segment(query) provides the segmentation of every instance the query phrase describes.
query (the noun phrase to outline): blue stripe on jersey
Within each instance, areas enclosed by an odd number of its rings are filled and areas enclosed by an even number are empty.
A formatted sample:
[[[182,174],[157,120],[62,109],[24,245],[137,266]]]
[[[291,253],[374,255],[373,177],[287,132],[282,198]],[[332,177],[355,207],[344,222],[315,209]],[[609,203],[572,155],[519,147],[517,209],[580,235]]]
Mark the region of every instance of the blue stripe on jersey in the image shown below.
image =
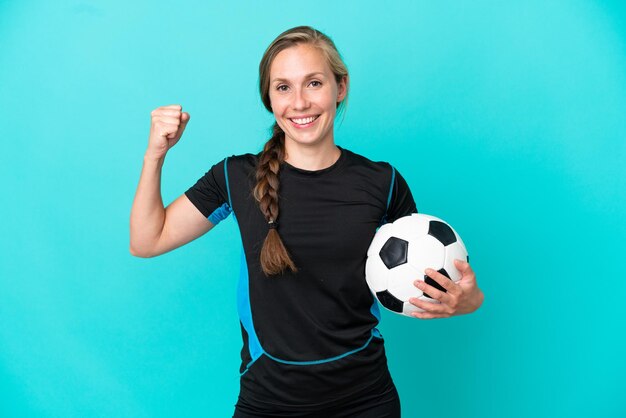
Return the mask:
[[[228,172],[227,169],[228,157],[226,157],[224,161],[224,169],[225,173],[226,187],[228,195],[229,206],[232,208],[232,204],[230,191],[229,186]]]
[[[393,188],[395,180],[395,168],[391,165],[392,171],[391,182],[388,197],[386,209],[385,213],[379,224],[378,228],[386,223],[387,223],[387,212],[389,209],[390,201],[392,196]]]
[[[388,194],[387,205],[385,213],[379,224],[379,227],[387,223],[387,211],[388,211],[392,195],[394,183],[395,183],[395,169],[391,164],[392,173],[389,192]],[[377,298],[372,295],[373,301],[370,311],[379,323],[381,321],[381,317],[380,310],[378,303]],[[382,336],[377,328],[373,328],[372,331],[373,336],[380,338],[382,338]]]
[[[263,354],[263,350],[261,346],[253,324],[249,294],[249,277],[244,249],[242,244],[240,267],[240,273],[237,290],[237,307],[240,320],[248,335],[248,349],[252,359],[251,364]],[[233,217],[236,221],[236,216]]]
[[[245,374],[251,365],[263,354],[263,350],[261,346],[253,324],[249,294],[249,276],[243,243],[242,241],[240,264],[240,273],[237,288],[237,304],[238,314],[241,322],[248,335],[248,349],[251,356],[251,360],[246,369],[241,375]],[[227,166],[228,160],[227,156],[224,161],[225,180],[228,197],[228,205],[224,203],[232,212],[232,204]],[[239,226],[236,215],[233,212],[233,218],[238,228]]]
[[[381,315],[379,306],[377,298],[372,294],[373,302],[370,311],[375,318],[376,318],[378,323],[382,322],[381,321]],[[380,332],[377,328],[374,327],[371,332],[372,332],[373,336],[378,338],[382,338],[382,336]]]
[[[240,265],[240,274],[237,289],[237,304],[238,314],[241,322],[248,335],[248,349],[251,356],[251,360],[246,369],[241,375],[245,374],[249,368],[264,352],[261,346],[253,324],[249,294],[249,276],[243,243],[242,241]],[[229,203],[222,205],[227,207],[229,211],[228,213],[232,212],[232,204],[227,167],[228,156],[224,163],[225,179]],[[233,213],[235,223],[239,229],[239,226],[236,215]]]
[[[278,362],[286,364],[297,365],[308,365],[319,364],[328,362],[338,360],[352,354],[362,350],[367,347],[374,336],[374,332],[372,330],[372,334],[364,345],[358,348],[345,353],[341,355],[330,358],[320,360],[312,361],[293,361],[283,360],[275,357],[267,353],[265,353],[266,356]]]
[[[392,166],[391,165],[392,171],[392,175],[389,193],[388,195],[387,206],[387,211],[389,208],[389,206],[392,194],[394,182],[395,180],[395,168]]]
[[[214,225],[216,225],[224,219],[229,216],[232,211],[231,207],[226,203],[225,203],[211,213],[207,219]]]

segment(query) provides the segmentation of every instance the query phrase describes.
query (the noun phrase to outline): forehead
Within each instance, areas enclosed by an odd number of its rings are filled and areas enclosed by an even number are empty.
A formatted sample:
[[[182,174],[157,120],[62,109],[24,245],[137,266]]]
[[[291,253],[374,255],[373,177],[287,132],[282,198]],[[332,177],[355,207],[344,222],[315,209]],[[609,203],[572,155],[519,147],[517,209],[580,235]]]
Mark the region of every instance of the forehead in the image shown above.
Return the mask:
[[[319,72],[329,76],[331,72],[325,57],[321,50],[310,45],[296,45],[283,50],[277,54],[272,63],[270,69],[270,78],[273,82],[275,78],[286,79],[298,79],[303,78],[310,73]]]

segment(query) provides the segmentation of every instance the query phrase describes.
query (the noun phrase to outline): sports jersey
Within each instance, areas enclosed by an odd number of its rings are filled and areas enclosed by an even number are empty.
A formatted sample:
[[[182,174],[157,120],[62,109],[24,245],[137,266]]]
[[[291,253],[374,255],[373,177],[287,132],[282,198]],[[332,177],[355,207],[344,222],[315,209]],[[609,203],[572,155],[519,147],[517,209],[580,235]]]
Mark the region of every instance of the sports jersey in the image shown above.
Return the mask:
[[[328,168],[313,171],[300,169],[285,162],[281,163],[279,174],[279,210],[277,231],[298,270],[265,277],[260,265],[260,252],[268,231],[268,224],[252,194],[255,183],[256,164],[261,154],[232,155],[212,166],[185,194],[204,216],[216,225],[232,213],[239,228],[242,242],[240,275],[237,287],[237,304],[242,336],[240,391],[236,406],[243,412],[296,416],[304,412],[328,408],[390,389],[393,384],[387,366],[382,335],[376,327],[380,319],[379,306],[365,282],[365,266],[367,250],[379,226],[418,211],[405,179],[388,162],[375,162],[339,146],[340,158]]]

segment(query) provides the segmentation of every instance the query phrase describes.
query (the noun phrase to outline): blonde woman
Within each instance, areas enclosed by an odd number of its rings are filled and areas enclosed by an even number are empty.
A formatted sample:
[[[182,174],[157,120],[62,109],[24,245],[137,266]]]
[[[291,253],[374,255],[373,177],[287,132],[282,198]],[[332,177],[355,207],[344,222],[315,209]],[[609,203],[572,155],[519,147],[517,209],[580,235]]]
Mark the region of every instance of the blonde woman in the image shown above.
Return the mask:
[[[149,258],[170,251],[199,237],[232,213],[239,227],[242,241],[241,273],[238,285],[238,310],[243,341],[240,386],[234,417],[400,417],[400,400],[387,366],[383,337],[376,327],[381,315],[364,279],[366,251],[379,225],[418,211],[405,178],[388,162],[375,162],[334,144],[334,121],[348,100],[349,74],[331,38],[306,25],[284,31],[268,46],[258,68],[262,103],[275,117],[273,133],[261,152],[230,156],[214,164],[192,187],[164,209],[160,192],[160,172],[166,153],[180,138],[190,117],[179,105],[159,107],[152,112],[152,125],[142,173],[131,213],[131,254]],[[415,284],[442,304],[415,300],[415,304],[426,311],[414,315],[425,320],[472,312],[481,305],[483,297],[469,263],[457,262],[463,277],[457,285],[435,271],[429,274],[446,292],[420,281]]]

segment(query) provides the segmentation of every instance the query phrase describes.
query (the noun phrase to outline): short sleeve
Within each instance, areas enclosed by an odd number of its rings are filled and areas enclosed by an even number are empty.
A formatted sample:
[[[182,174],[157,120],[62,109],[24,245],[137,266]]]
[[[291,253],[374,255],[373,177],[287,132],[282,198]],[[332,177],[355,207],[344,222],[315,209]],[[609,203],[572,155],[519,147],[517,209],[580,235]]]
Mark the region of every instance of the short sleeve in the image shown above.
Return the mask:
[[[415,202],[410,189],[404,177],[396,170],[392,166],[392,178],[390,199],[386,214],[383,223],[389,222],[393,222],[399,218],[418,212],[416,206]]]
[[[227,174],[225,170],[227,166],[227,158],[212,166],[203,176],[199,178],[195,184],[185,191],[185,195],[208,220],[215,225],[227,217],[232,211],[229,198],[229,193],[227,183]]]

